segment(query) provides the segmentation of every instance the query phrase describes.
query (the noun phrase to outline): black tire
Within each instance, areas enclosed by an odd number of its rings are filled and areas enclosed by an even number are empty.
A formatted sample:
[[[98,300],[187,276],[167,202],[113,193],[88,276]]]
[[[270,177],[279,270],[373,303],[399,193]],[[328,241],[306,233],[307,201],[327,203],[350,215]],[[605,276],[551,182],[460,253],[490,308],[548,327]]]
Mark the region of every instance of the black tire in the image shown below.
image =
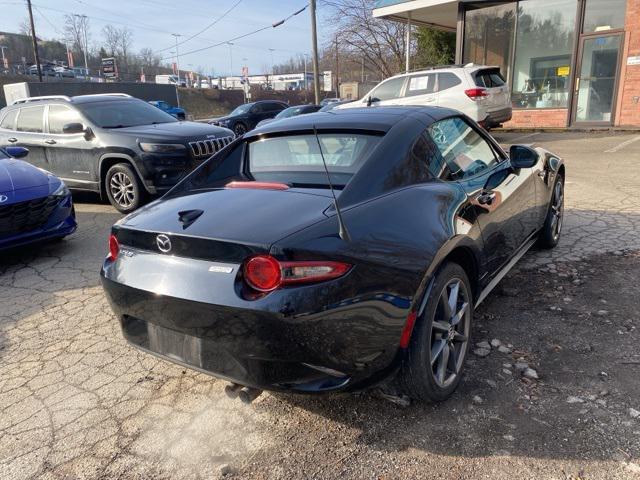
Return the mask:
[[[563,224],[564,210],[564,178],[559,174],[553,188],[553,192],[544,225],[539,234],[537,244],[540,248],[547,249],[552,249],[558,244],[561,236]]]
[[[441,402],[450,397],[457,387],[460,381],[469,347],[473,312],[473,302],[470,284],[464,268],[455,263],[445,263],[437,273],[425,308],[421,316],[417,319],[411,338],[408,351],[405,357],[400,374],[400,385],[406,395],[415,400],[426,402]],[[446,308],[450,303],[456,303],[453,310]],[[459,317],[459,321],[455,323],[455,317]],[[457,287],[457,295],[453,290]]]
[[[240,122],[239,122],[234,125],[233,130],[236,137],[239,137],[243,135],[247,132],[247,127],[244,123]]]
[[[133,169],[127,163],[119,163],[109,168],[105,177],[104,186],[109,201],[120,213],[129,213],[140,207],[144,202],[146,192],[142,188],[137,175]]]

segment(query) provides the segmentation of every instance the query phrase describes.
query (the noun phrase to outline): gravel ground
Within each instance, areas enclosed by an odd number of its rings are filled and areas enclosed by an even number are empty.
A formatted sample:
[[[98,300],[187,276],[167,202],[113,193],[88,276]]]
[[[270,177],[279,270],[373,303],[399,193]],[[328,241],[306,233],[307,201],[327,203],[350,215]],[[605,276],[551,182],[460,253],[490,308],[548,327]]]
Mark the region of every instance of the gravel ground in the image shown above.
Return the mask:
[[[640,276],[640,197],[639,143],[623,144],[636,136],[601,134],[498,134],[503,144],[537,142],[565,157],[568,167],[566,232],[561,244],[552,252],[532,251],[476,313],[473,348],[484,356],[471,354],[464,382],[451,400],[439,405],[400,407],[372,394],[313,397],[265,393],[250,408],[224,397],[224,383],[128,348],[107,305],[98,282],[98,268],[104,254],[109,226],[120,217],[114,210],[90,197],[76,197],[80,231],[62,243],[29,248],[0,257],[0,479],[57,479],[323,478],[560,479],[640,479],[640,371],[638,287]]]

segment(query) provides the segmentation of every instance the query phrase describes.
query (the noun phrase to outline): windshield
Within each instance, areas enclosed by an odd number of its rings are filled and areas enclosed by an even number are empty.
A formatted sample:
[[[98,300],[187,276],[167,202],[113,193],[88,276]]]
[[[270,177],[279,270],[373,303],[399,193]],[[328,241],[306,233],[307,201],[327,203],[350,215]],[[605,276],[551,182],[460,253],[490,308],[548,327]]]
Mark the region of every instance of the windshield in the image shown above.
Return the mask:
[[[328,186],[326,175],[317,139],[314,135],[295,135],[262,139],[249,144],[248,170],[253,178],[258,181],[275,181],[298,185]],[[319,139],[332,182],[337,187],[343,187],[361,167],[380,140],[378,136],[357,133],[328,133],[319,135]]]
[[[102,128],[121,128],[153,124],[178,122],[178,120],[172,116],[164,112],[158,108],[143,101],[135,99],[127,99],[129,100],[101,101],[77,104],[77,108],[95,125]]]
[[[275,119],[277,119],[288,118],[299,114],[302,109],[302,107],[291,107],[284,110],[277,115],[276,115]]]
[[[238,107],[232,111],[229,115],[229,116],[240,115],[248,112],[252,106],[252,104],[243,104]]]

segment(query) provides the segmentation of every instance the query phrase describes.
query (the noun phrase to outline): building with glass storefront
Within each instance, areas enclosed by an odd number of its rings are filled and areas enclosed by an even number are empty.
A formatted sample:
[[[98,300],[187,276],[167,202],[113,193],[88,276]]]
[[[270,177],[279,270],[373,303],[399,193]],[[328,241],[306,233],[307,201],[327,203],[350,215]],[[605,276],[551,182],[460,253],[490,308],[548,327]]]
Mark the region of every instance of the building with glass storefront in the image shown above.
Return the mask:
[[[499,66],[512,89],[513,119],[507,126],[514,127],[621,126],[640,127],[640,0],[522,0],[518,1],[422,0],[378,0],[373,16],[420,25],[428,25],[457,33],[456,64],[474,63]]]

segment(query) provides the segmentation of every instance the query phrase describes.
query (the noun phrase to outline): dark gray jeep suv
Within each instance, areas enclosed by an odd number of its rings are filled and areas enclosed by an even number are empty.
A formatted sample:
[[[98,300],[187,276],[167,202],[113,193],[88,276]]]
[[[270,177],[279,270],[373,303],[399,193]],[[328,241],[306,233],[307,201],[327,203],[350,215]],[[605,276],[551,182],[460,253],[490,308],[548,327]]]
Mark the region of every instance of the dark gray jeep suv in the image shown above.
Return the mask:
[[[30,152],[27,161],[62,178],[70,189],[94,191],[106,198],[120,211],[126,213],[135,210],[150,196],[164,193],[195,168],[234,139],[234,133],[228,129],[201,123],[180,121],[146,102],[123,94],[102,94],[100,95],[33,97],[19,100],[0,111],[0,146],[25,146]]]

